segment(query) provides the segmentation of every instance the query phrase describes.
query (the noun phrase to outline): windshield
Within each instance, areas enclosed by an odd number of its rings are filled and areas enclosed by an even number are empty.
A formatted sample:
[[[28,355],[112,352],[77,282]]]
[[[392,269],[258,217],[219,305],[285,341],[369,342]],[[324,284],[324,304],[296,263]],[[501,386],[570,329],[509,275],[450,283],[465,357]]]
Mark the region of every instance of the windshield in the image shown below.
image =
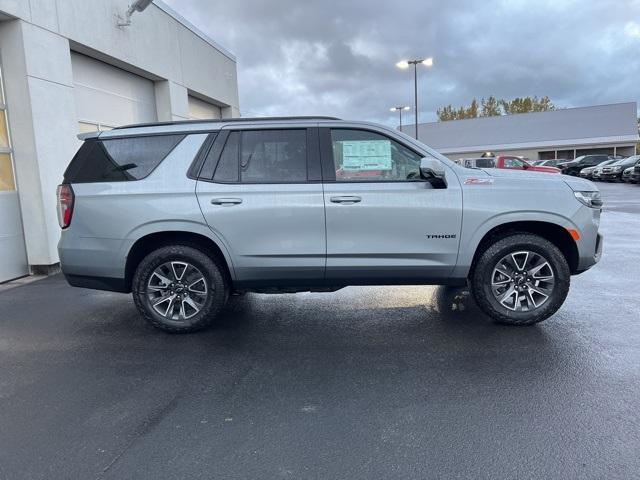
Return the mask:
[[[615,159],[611,159],[602,162],[597,165],[598,166],[603,166],[608,165],[616,161]]]
[[[622,165],[626,165],[626,164],[630,165],[634,164],[640,159],[640,155],[636,155],[634,156],[622,159],[615,161],[616,162],[611,165],[617,166]]]

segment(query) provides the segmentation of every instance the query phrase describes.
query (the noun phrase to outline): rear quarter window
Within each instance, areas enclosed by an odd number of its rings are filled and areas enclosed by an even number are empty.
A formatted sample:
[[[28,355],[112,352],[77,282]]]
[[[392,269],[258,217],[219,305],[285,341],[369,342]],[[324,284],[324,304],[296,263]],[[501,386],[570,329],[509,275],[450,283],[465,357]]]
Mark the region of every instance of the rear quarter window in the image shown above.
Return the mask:
[[[139,180],[148,176],[181,141],[186,135],[155,135],[150,136],[104,139],[92,139],[85,141],[72,160],[64,175],[64,183],[72,183],[114,182]]]

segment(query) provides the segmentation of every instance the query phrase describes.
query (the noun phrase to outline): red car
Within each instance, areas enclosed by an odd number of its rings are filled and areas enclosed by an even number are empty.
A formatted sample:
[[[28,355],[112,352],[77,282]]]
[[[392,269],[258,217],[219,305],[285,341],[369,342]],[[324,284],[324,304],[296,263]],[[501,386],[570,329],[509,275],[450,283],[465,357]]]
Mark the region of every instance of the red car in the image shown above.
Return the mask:
[[[499,155],[495,157],[495,168],[525,170],[552,173],[560,173],[561,171],[559,168],[547,166],[537,166],[527,163],[522,157],[506,155]]]

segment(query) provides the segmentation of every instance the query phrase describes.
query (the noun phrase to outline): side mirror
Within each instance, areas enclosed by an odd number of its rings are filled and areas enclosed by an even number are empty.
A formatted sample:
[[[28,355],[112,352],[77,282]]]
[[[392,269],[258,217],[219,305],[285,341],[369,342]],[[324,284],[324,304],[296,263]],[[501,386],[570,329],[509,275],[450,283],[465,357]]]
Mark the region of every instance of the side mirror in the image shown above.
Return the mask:
[[[446,188],[447,184],[446,181],[445,168],[441,161],[435,158],[423,157],[420,164],[420,171],[421,177],[432,184],[435,188]]]

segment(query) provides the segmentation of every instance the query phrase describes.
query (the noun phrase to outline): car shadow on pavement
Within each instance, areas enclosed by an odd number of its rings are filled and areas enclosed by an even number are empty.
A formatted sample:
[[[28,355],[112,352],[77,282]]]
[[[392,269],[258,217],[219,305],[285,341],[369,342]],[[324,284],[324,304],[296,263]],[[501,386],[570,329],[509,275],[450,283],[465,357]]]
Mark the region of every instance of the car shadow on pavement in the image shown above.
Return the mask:
[[[388,299],[381,298],[386,287],[361,287],[372,289],[370,303],[361,300],[358,292],[343,291],[327,294],[311,294],[271,295],[249,294],[233,298],[225,308],[219,320],[212,329],[199,333],[217,341],[231,340],[230,345],[241,349],[251,344],[253,348],[267,348],[272,341],[293,347],[321,348],[321,344],[359,347],[366,346],[378,348],[402,344],[441,349],[447,345],[457,350],[469,346],[478,347],[484,341],[487,348],[511,347],[537,351],[541,355],[549,354],[557,358],[570,338],[570,333],[562,332],[562,338],[555,338],[558,332],[549,333],[547,324],[519,327],[496,324],[480,310],[466,287],[441,287],[407,287],[408,292],[401,287],[389,287]]]

